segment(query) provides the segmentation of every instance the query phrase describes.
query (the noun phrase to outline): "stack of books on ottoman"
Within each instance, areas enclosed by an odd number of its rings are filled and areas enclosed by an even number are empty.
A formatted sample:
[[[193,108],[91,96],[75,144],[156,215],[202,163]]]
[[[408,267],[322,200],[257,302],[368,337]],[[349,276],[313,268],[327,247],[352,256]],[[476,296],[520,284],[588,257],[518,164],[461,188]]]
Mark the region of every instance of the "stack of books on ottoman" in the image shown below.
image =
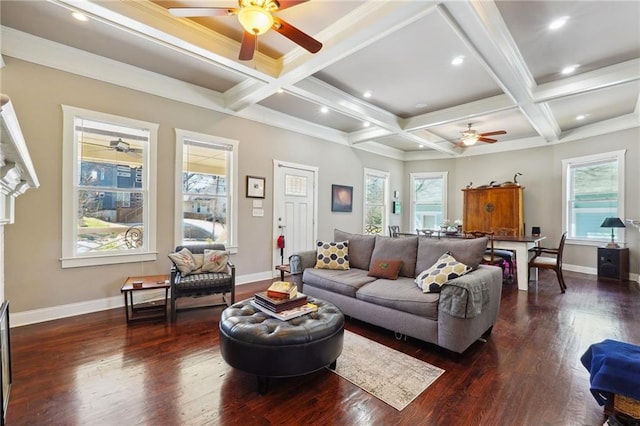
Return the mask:
[[[297,286],[293,283],[282,281],[276,281],[266,291],[255,294],[252,304],[261,311],[281,320],[287,320],[313,312],[317,311],[317,305],[307,302],[307,296],[302,293],[297,292]]]

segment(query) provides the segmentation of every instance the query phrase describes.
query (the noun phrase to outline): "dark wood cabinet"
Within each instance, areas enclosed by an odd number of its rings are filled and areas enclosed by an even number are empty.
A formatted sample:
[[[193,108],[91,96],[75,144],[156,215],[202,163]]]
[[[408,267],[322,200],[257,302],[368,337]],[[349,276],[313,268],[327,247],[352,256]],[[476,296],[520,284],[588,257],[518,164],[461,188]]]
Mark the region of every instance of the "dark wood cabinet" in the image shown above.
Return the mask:
[[[629,248],[621,248],[599,247],[598,250],[598,269],[597,273],[599,278],[619,281],[628,280],[629,274]]]
[[[479,188],[468,188],[462,190],[464,195],[463,204],[463,231],[472,231],[493,232],[497,235],[511,235],[520,236],[524,235],[524,224],[523,187],[516,185],[511,186]]]

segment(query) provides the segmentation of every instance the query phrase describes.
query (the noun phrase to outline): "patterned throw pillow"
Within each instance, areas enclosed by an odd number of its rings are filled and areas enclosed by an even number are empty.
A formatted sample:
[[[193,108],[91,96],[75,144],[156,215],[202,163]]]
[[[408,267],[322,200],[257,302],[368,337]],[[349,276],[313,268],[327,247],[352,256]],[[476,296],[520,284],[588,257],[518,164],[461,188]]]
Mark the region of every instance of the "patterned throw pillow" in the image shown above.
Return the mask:
[[[204,249],[204,257],[202,269],[203,272],[227,272],[227,264],[229,257],[229,251],[218,250]]]
[[[178,252],[174,253],[170,253],[168,256],[180,272],[182,276],[186,276],[198,268],[196,261],[192,253],[186,248],[184,248]]]
[[[402,260],[394,260],[376,259],[371,263],[371,267],[368,273],[368,276],[393,280],[397,279],[401,268],[403,263]]]
[[[315,267],[319,269],[346,270],[350,269],[349,262],[348,247],[349,243],[348,241],[338,242],[327,242],[317,241],[317,259]]]
[[[472,270],[472,268],[458,261],[452,256],[449,251],[441,256],[435,264],[426,270],[422,272],[416,277],[415,282],[422,289],[424,293],[433,293],[440,292],[442,285],[453,279],[464,275]]]

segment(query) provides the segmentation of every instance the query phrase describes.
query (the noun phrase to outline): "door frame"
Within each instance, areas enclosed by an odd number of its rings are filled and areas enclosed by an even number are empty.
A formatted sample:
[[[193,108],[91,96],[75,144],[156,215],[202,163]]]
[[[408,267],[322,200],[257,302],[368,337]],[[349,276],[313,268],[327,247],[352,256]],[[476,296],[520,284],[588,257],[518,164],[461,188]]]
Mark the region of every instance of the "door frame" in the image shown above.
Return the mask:
[[[278,160],[274,159],[273,162],[273,209],[272,214],[273,222],[272,227],[273,241],[272,245],[273,249],[272,254],[272,265],[280,265],[280,251],[276,246],[275,242],[280,234],[280,231],[278,227],[279,195],[284,193],[284,189],[281,182],[278,178],[277,180],[279,167],[284,167],[301,170],[312,173],[313,177],[313,192],[312,194],[314,207],[313,212],[313,222],[312,229],[314,242],[317,238],[318,208],[318,187],[319,169],[318,167]],[[273,277],[279,277],[279,272],[272,268]]]

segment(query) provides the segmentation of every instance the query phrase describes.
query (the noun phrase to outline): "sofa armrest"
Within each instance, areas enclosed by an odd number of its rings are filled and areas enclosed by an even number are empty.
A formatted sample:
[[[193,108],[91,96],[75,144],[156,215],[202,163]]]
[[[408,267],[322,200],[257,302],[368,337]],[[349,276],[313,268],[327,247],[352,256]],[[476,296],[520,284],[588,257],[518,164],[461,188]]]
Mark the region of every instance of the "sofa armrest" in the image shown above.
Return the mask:
[[[311,268],[315,266],[316,262],[316,250],[307,250],[292,254],[289,258],[290,272],[291,275],[295,275],[302,274],[305,268]]]

